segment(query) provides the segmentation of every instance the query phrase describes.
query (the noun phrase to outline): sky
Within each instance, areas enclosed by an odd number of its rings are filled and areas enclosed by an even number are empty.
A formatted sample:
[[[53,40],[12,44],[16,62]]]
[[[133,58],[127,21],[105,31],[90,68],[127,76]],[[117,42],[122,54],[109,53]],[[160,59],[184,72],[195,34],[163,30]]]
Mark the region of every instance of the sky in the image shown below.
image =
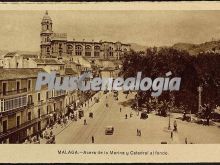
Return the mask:
[[[126,43],[135,43],[146,46],[169,46],[179,42],[190,43],[200,43],[209,41],[213,38],[220,39],[220,11],[133,11],[72,11],[62,11],[48,11],[49,15],[52,19],[53,23],[53,31],[60,33],[67,33],[69,40],[73,39],[81,41],[84,39],[87,41],[114,41],[112,42],[120,41]],[[16,50],[27,51],[40,51],[40,39],[41,21],[46,11],[30,11],[32,10],[24,11],[9,10],[11,11],[0,11],[0,37],[1,35],[0,44],[0,50],[7,50],[12,51]]]

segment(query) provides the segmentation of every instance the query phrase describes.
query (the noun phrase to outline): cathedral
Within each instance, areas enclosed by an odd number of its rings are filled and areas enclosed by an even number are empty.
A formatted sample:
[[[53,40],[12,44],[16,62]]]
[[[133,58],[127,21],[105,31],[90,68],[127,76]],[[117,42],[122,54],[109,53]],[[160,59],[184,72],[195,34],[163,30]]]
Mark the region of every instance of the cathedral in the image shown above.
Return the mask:
[[[114,42],[102,41],[98,42],[92,41],[85,41],[67,40],[67,34],[65,33],[54,33],[53,30],[53,25],[51,17],[49,16],[47,10],[41,22],[41,31],[40,35],[41,39],[41,45],[40,43],[41,52],[40,54],[41,58],[55,58],[62,59],[63,57],[67,57],[71,59],[71,57],[76,56],[80,56],[84,57],[88,59],[104,59],[108,60],[119,59],[126,53],[130,51],[130,45],[128,44],[124,44],[120,42]]]

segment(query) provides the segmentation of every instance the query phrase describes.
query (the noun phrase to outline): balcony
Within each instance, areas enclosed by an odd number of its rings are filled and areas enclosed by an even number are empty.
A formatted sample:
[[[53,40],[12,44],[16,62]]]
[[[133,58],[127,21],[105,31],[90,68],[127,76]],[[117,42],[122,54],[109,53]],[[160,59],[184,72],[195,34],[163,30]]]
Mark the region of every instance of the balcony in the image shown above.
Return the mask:
[[[27,105],[28,108],[30,108],[34,106],[34,102],[28,102]]]
[[[50,103],[54,101],[52,97],[50,98],[49,99],[48,97],[47,102]]]
[[[66,91],[60,90],[62,91],[55,91],[53,98],[64,96],[66,95]]]
[[[23,88],[23,89],[14,90],[8,91],[0,91],[1,98],[2,97],[16,96],[22,94],[23,94],[27,92],[27,88]]]
[[[44,105],[43,104],[43,100],[38,100],[38,104],[37,102],[38,106]]]
[[[0,135],[0,140],[3,139],[4,139],[11,135],[12,134],[22,130],[23,129],[24,129],[38,122],[39,121],[41,120],[38,118],[35,119],[31,120],[21,124],[20,125],[7,130],[6,132],[1,132]]]
[[[0,111],[2,115],[2,116],[15,114],[16,112],[25,110],[27,107],[27,96],[25,95],[20,95],[22,96],[12,97],[14,98],[10,98],[4,99],[6,98],[1,99],[1,106]]]

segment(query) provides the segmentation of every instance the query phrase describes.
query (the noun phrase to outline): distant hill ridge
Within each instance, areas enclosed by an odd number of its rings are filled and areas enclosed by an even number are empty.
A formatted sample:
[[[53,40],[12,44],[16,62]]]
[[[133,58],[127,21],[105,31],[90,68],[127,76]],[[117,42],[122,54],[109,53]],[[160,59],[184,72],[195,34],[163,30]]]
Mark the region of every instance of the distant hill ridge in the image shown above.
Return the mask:
[[[177,43],[172,46],[174,48],[180,50],[184,50],[188,51],[191,55],[196,55],[200,53],[200,52],[215,51],[215,52],[220,51],[220,40],[216,41],[211,41],[199,44],[183,43]]]

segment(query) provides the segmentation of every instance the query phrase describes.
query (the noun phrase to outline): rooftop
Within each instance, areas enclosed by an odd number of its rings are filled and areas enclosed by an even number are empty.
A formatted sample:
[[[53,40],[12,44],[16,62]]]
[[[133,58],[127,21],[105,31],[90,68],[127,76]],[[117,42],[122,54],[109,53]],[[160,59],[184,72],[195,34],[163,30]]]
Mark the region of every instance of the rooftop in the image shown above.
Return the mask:
[[[54,59],[45,58],[43,59],[34,59],[32,60],[38,64],[42,64],[40,65],[45,64],[43,65],[47,64],[45,65],[51,65],[49,64],[54,65],[63,65],[65,64],[59,61],[60,60]]]
[[[72,68],[65,68],[65,74],[68,75],[77,75],[77,71],[76,73]]]
[[[32,78],[37,77],[38,73],[41,72],[45,72],[45,70],[41,68],[14,68],[6,69],[0,68],[0,80],[4,80],[17,79],[21,79]]]
[[[4,58],[7,57],[13,57],[18,53],[16,52],[11,52],[7,53],[4,57]]]

